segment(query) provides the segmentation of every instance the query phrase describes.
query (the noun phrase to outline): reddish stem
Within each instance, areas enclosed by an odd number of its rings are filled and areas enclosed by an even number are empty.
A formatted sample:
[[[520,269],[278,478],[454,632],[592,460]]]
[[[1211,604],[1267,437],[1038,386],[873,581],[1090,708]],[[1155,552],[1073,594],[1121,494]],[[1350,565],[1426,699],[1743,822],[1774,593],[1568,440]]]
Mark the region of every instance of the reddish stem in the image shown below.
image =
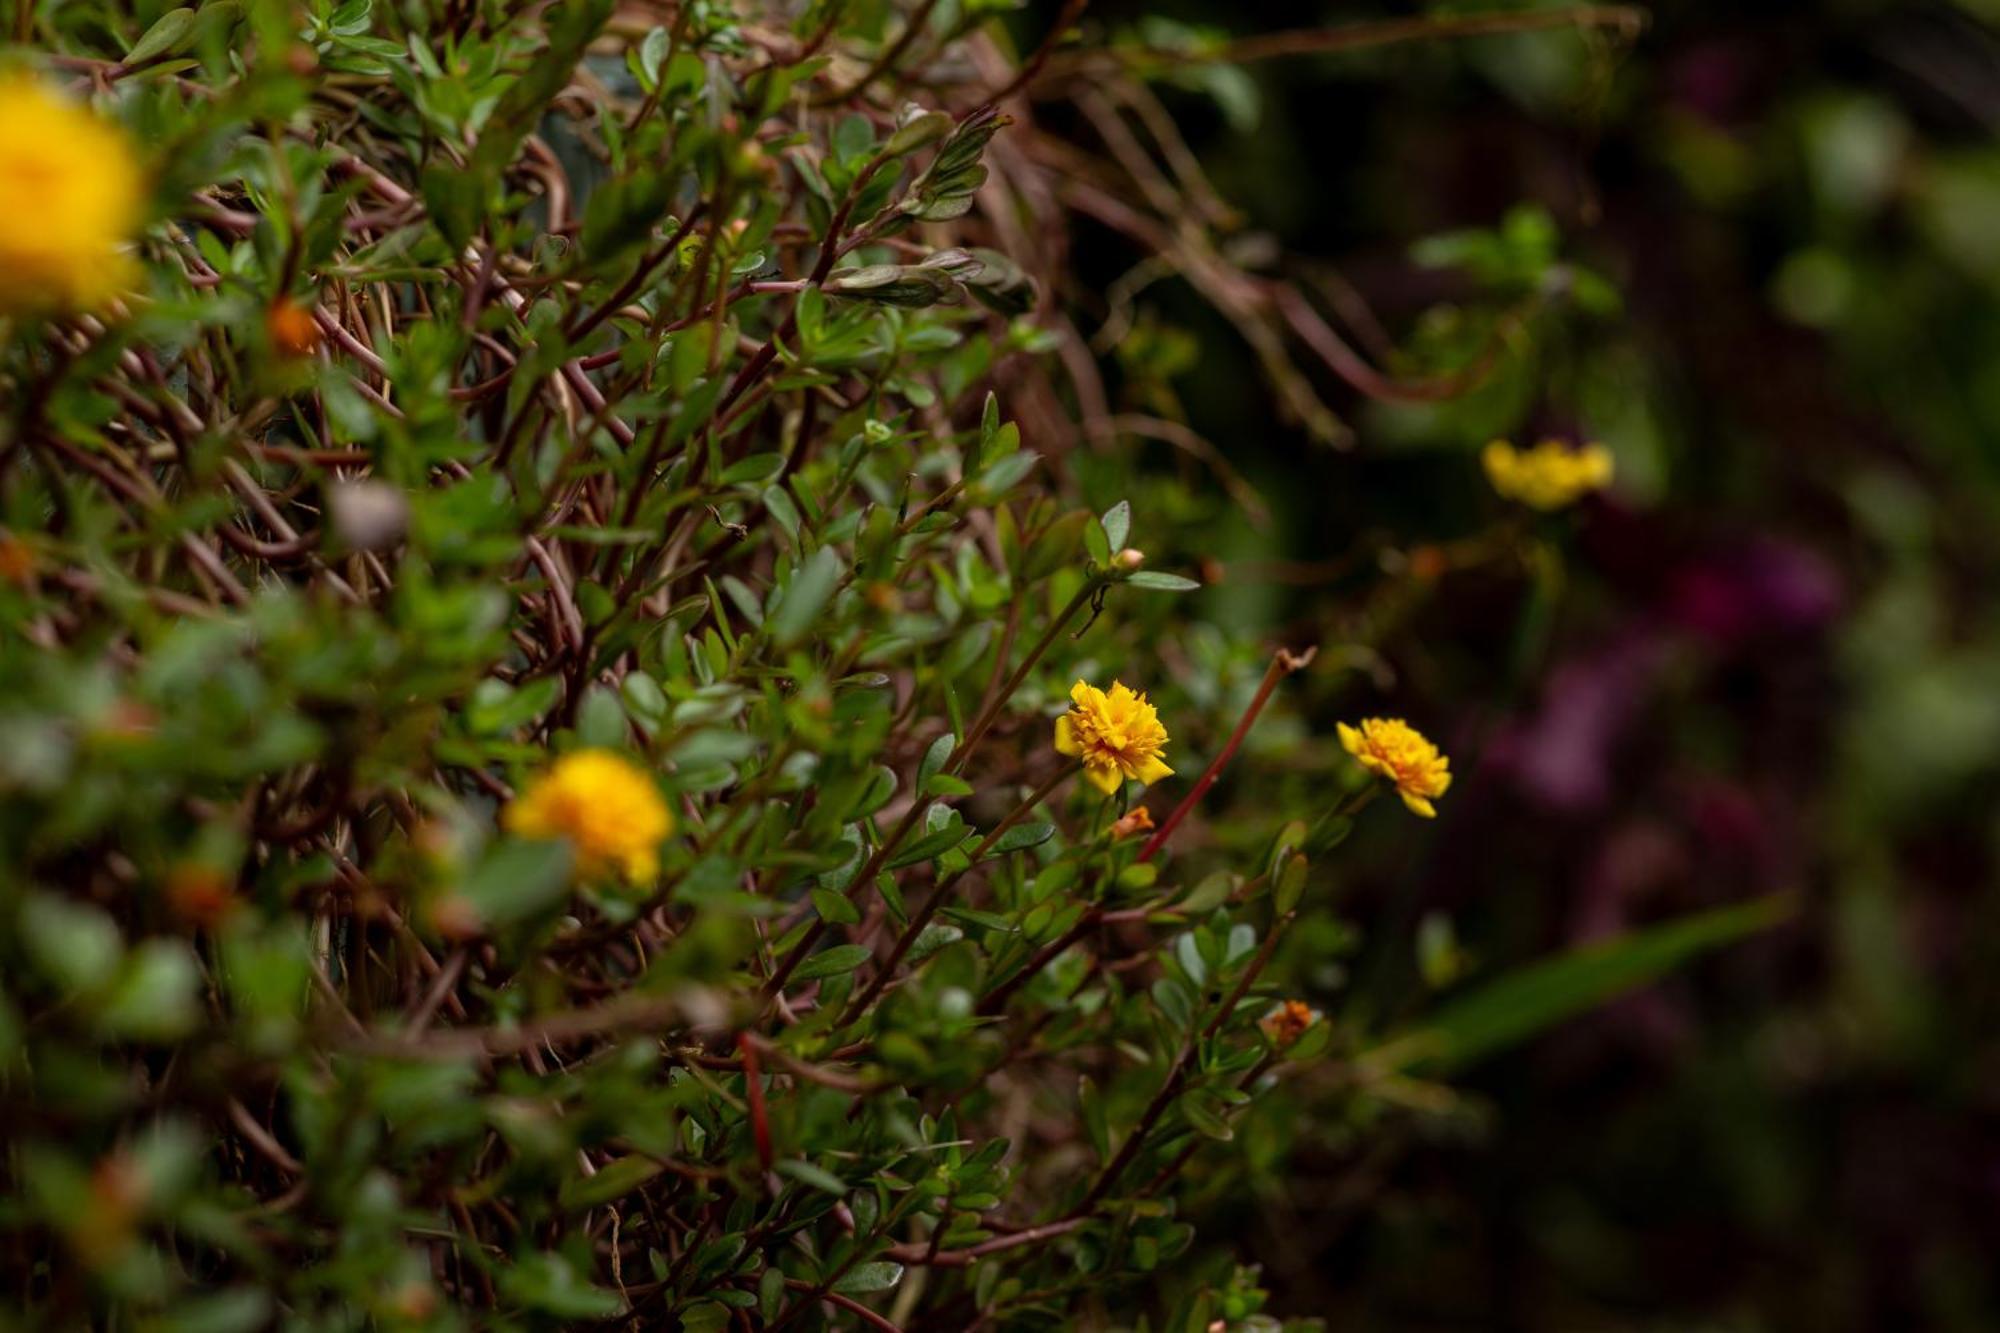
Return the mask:
[[[757,1047],[748,1032],[739,1034],[737,1043],[743,1064],[750,1118],[757,1152],[763,1170],[768,1173],[772,1168],[773,1154]]]
[[[1297,654],[1281,648],[1275,654],[1255,695],[1223,748],[1202,774],[1188,793],[1159,826],[1138,854],[1137,862],[1143,863],[1151,859],[1178,825],[1216,782],[1222,770],[1230,761],[1263,709],[1279,681],[1308,665],[1316,654],[1316,647]]]

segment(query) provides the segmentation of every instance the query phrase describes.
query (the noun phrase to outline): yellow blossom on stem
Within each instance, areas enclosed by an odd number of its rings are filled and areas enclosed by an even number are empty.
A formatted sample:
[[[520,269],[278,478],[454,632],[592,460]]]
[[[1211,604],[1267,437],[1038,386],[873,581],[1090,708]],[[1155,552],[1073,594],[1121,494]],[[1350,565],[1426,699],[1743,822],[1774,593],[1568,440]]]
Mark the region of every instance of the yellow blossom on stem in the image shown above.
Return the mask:
[[[143,171],[123,131],[35,80],[18,73],[0,75],[0,315],[85,309],[100,305],[130,286],[135,265],[125,249],[141,221],[145,191]]]
[[[1518,449],[1505,440],[1495,440],[1486,446],[1480,458],[1486,475],[1498,494],[1545,512],[1565,507],[1588,493],[1602,489],[1612,480],[1613,462],[1609,451],[1602,444],[1588,444],[1574,449],[1557,440],[1545,440],[1529,449]]]
[[[658,873],[658,845],[673,829],[673,818],[650,774],[628,760],[609,750],[582,750],[565,755],[506,807],[501,822],[509,834],[536,839],[566,838],[574,847],[579,873],[588,879],[616,875],[636,884],[651,881]]]
[[[1449,762],[1435,745],[1401,719],[1365,718],[1358,728],[1342,723],[1336,725],[1342,745],[1370,771],[1393,782],[1404,804],[1415,814],[1428,818],[1436,816],[1432,802],[1446,792],[1451,782]]]
[[[1160,758],[1169,737],[1147,697],[1115,681],[1109,693],[1078,679],[1071,691],[1072,709],[1056,720],[1054,744],[1059,753],[1082,760],[1085,778],[1108,795],[1116,792],[1127,777],[1149,785],[1174,772]]]

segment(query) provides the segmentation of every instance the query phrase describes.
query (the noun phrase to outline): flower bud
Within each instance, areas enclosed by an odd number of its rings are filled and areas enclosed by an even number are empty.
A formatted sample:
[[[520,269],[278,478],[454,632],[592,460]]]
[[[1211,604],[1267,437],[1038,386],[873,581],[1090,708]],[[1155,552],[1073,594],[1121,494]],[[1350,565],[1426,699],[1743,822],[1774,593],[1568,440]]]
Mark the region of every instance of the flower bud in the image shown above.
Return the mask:
[[[280,356],[291,359],[304,359],[316,353],[320,340],[320,330],[309,309],[286,297],[280,297],[269,309],[266,316],[266,328],[273,350]]]
[[[1112,838],[1121,840],[1152,831],[1156,826],[1148,809],[1142,805],[1135,808],[1114,822],[1111,829]]]

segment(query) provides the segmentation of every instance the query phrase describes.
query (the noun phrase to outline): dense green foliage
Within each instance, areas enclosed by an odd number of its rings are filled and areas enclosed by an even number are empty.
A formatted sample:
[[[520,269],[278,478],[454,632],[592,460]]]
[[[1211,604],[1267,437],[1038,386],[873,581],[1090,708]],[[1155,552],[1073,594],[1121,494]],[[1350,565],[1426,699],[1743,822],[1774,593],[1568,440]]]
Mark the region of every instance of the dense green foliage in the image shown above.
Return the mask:
[[[1308,1328],[1313,1311],[1269,1303],[1251,1254],[1183,1207],[1197,1163],[1206,1201],[1280,1165],[1301,1123],[1364,1142],[1392,1119],[1457,1120],[1445,1077],[1782,914],[1761,899],[1620,937],[1428,1003],[1475,971],[1443,920],[1385,911],[1379,929],[1422,966],[1301,1030],[1260,1026],[1292,978],[1330,1007],[1347,999],[1343,963],[1377,924],[1334,898],[1348,841],[1403,848],[1433,836],[1285,699],[1375,714],[1397,684],[1392,651],[1447,574],[1499,579],[1520,601],[1505,680],[1533,679],[1561,584],[1571,521],[1481,502],[1413,547],[1387,530],[1407,491],[1339,551],[1338,606],[1278,647],[1220,629],[1245,617],[1201,562],[1264,508],[1174,400],[1195,353],[1138,295],[1171,270],[1254,349],[1257,390],[1328,453],[1362,435],[1451,437],[1457,497],[1478,485],[1470,448],[1525,426],[1618,302],[1536,209],[1431,239],[1414,258],[1453,285],[1373,367],[1333,329],[1373,322],[1260,258],[1191,160],[1148,79],[1237,106],[1236,49],[1166,24],[1065,44],[1075,7],[1011,33],[979,3],[672,6],[212,2],[16,7],[17,59],[122,120],[154,173],[142,290],[111,309],[4,325],[0,617],[0,1030],[5,1279],[27,1325],[207,1330],[485,1327]],[[501,824],[562,754],[619,752],[656,782],[677,824],[642,874],[605,873],[584,847]],[[1103,796],[1051,743],[1074,680],[1150,690],[1177,775]],[[1149,258],[1099,292],[1067,253],[1072,230],[1108,229]],[[1634,16],[1609,10],[1531,19],[1600,56]],[[1136,467],[1135,439],[1176,443],[1204,473]],[[1451,37],[1445,22],[1355,29],[1354,45]],[[1348,422],[1347,393],[1406,405],[1406,415]],[[1157,835],[1119,822],[1143,801]]]

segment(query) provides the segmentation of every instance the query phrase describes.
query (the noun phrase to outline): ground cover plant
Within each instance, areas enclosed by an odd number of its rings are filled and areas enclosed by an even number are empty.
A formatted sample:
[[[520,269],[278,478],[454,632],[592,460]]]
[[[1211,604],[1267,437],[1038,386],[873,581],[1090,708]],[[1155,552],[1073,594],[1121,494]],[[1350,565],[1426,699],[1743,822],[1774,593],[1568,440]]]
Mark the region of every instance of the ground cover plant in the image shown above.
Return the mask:
[[[1213,78],[1258,54],[1194,32],[1082,30],[1083,4],[16,4],[0,79],[0,1223],[6,1278],[22,1326],[253,1330],[460,1327],[1274,1328],[1315,1326],[1309,1310],[1267,1309],[1253,1255],[1198,1232],[1179,1205],[1191,1163],[1229,1179],[1251,1111],[1283,1106],[1293,1079],[1356,1136],[1386,1118],[1449,1114],[1438,1079],[1777,916],[1769,901],[1726,907],[1493,978],[1431,1005],[1469,969],[1437,931],[1427,931],[1425,982],[1397,1005],[1341,1009],[1340,963],[1370,926],[1337,899],[1343,845],[1365,825],[1375,837],[1426,838],[1450,807],[1455,760],[1436,725],[1394,707],[1393,670],[1376,648],[1430,587],[1468,569],[1515,580],[1528,596],[1519,669],[1554,598],[1571,509],[1613,480],[1612,456],[1585,438],[1490,442],[1481,522],[1447,542],[1363,535],[1364,564],[1339,621],[1275,644],[1231,639],[1189,596],[1207,580],[1190,505],[1216,496],[1255,510],[1224,452],[1177,427],[1169,383],[1180,348],[1137,298],[1178,273],[1251,348],[1271,397],[1329,449],[1355,445],[1342,394],[1460,411],[1466,479],[1495,434],[1527,422],[1544,340],[1610,315],[1616,300],[1545,218],[1433,238],[1416,260],[1456,275],[1455,299],[1371,364],[1334,328],[1368,324],[1249,246],[1191,163],[1153,82]],[[1638,16],[1613,6],[1279,34],[1266,54],[1451,39],[1512,28],[1586,31],[1595,44],[1636,32]],[[1149,255],[1110,291],[1075,277],[1069,245],[1107,229]],[[1354,705],[1314,735],[1283,701],[1294,686]],[[1165,440],[1197,471],[1139,469],[1133,439]],[[1314,961],[1318,1007],[1279,979]]]

